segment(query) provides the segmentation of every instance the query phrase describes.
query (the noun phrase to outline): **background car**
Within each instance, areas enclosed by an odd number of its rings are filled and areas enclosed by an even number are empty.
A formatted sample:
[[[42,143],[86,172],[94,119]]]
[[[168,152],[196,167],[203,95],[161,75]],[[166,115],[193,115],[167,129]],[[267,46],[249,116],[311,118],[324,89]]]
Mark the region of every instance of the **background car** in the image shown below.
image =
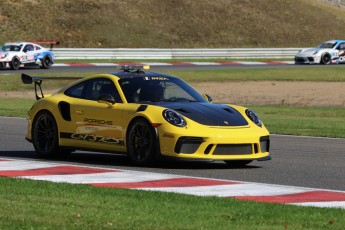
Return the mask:
[[[35,65],[45,69],[49,69],[54,62],[54,56],[52,52],[48,49],[41,46],[35,43],[27,42],[14,42],[12,43],[6,43],[4,46],[0,47],[0,67],[9,67],[14,70],[19,70],[20,65],[24,64],[24,66],[30,66]],[[40,42],[43,44],[59,44],[55,41],[48,41],[46,42]]]
[[[303,49],[298,52],[295,57],[295,64],[324,64],[339,63],[337,64],[345,63],[345,40],[330,40],[332,41],[327,41],[321,44],[317,47],[315,48]]]
[[[142,165],[149,163],[161,156],[186,159],[223,160],[227,163],[238,166],[247,164],[254,160],[269,160],[269,133],[254,111],[240,106],[217,104],[210,102],[210,97],[200,94],[184,81],[176,77],[152,72],[144,72],[142,67],[129,68],[125,67],[122,71],[109,74],[99,74],[81,79],[65,87],[56,93],[45,97],[41,92],[41,82],[50,79],[66,79],[66,77],[33,77],[23,74],[22,79],[23,83],[28,84],[35,83],[37,101],[28,113],[28,129],[26,138],[32,143],[37,153],[43,155],[64,155],[78,149],[84,149],[96,151],[114,152],[127,154],[135,164]]]

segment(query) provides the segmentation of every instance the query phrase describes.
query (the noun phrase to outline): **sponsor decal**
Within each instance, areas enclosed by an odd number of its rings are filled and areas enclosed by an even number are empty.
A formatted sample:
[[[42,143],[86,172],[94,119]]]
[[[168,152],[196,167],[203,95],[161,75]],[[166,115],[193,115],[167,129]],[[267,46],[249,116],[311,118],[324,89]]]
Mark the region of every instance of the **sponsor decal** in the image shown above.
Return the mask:
[[[170,80],[168,78],[164,77],[144,77],[144,80],[156,80],[163,81]]]
[[[61,132],[60,134],[60,138],[64,138],[78,140],[82,140],[90,142],[104,143],[109,144],[122,144],[124,143],[122,139],[118,139],[114,137],[109,137],[96,135],[92,134],[78,133],[65,133]]]
[[[174,138],[174,135],[165,133],[163,134],[163,138]]]
[[[92,124],[105,125],[111,125],[114,123],[111,121],[109,121],[97,119],[88,118],[84,118],[84,122]]]

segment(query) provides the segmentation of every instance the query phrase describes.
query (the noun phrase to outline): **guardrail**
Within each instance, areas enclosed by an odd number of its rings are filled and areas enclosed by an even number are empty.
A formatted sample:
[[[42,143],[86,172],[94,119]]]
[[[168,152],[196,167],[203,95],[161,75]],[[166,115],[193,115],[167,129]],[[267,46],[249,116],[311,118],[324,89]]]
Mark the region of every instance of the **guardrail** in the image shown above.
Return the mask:
[[[147,48],[118,48],[114,49],[100,48],[54,48],[53,51],[57,59],[196,59],[219,58],[289,58],[293,58],[294,56],[301,48],[233,48],[225,49],[221,48],[211,49],[169,49]]]

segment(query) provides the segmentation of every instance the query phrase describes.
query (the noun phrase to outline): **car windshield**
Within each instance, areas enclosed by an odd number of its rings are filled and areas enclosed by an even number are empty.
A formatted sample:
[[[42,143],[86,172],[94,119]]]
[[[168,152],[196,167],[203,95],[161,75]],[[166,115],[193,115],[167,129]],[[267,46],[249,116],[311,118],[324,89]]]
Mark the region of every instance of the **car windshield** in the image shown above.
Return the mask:
[[[119,83],[125,96],[128,103],[147,102],[206,102],[205,98],[202,96],[190,86],[181,79],[163,76],[154,77],[148,76],[142,76],[144,77],[126,78],[119,79]]]
[[[20,51],[20,50],[22,46],[20,45],[5,45],[1,47],[1,50],[4,51],[16,51],[14,52]]]
[[[336,44],[334,41],[334,43],[326,42],[321,44],[317,47],[320,48],[324,49],[329,48],[334,48]]]

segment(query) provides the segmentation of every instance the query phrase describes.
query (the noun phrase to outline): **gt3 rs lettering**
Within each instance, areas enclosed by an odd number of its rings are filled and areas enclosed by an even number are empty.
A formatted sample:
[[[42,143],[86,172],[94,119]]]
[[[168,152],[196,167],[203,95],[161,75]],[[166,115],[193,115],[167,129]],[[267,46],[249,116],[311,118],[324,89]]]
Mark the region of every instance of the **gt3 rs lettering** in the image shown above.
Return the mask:
[[[96,119],[84,118],[84,122],[90,123],[92,124],[107,125],[112,125],[113,123],[112,121],[108,121]]]
[[[109,137],[99,136],[92,134],[74,133],[60,133],[60,138],[64,138],[77,140],[81,140],[91,142],[103,143],[108,144],[123,144],[123,140],[122,139],[118,139],[113,137]]]

